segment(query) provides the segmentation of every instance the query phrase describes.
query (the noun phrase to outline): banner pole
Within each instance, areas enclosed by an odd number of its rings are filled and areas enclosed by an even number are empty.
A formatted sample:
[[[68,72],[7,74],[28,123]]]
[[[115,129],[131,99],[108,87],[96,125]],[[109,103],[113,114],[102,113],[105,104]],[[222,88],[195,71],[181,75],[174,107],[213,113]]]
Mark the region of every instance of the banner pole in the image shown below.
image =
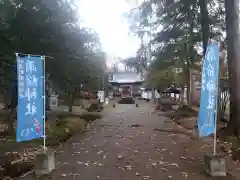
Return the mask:
[[[43,141],[44,148],[44,152],[46,152],[46,89],[45,91],[46,87],[45,82],[46,82],[45,75],[45,56],[42,56],[43,62],[43,134],[44,142]]]
[[[220,70],[221,52],[220,52],[219,57],[219,62],[218,75],[216,91],[218,92],[216,92],[217,94],[217,99],[215,109],[215,123],[214,132],[213,149],[214,147],[213,151],[213,155],[216,156],[216,152],[217,136],[217,120],[219,117],[219,108],[218,106],[220,102],[221,97],[220,84],[220,77],[221,73]],[[219,51],[220,51],[220,43],[219,45],[218,43]]]
[[[213,147],[213,155],[216,156],[216,147],[217,133],[216,135],[217,131],[216,128],[217,130],[217,116],[216,114],[215,116],[215,126],[214,135],[214,139],[213,144],[214,142]],[[217,110],[216,113],[217,114]]]

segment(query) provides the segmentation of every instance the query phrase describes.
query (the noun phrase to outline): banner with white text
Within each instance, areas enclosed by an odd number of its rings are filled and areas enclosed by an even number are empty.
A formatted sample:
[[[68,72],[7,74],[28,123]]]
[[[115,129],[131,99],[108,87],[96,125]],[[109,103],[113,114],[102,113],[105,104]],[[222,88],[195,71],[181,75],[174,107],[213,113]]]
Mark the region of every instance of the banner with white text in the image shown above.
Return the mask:
[[[44,88],[43,80],[44,76],[43,63],[44,59],[40,56],[17,56],[18,82],[18,94],[17,123],[17,127],[16,138],[17,142],[25,141],[39,138],[43,137],[44,129]]]
[[[220,54],[218,45],[215,43],[210,43],[207,48],[207,49],[204,60],[202,71],[201,92],[200,103],[200,107],[198,119],[198,124],[199,136],[202,137],[207,136],[215,132],[215,120],[216,112],[216,106],[218,101],[218,97],[219,69],[219,64]]]

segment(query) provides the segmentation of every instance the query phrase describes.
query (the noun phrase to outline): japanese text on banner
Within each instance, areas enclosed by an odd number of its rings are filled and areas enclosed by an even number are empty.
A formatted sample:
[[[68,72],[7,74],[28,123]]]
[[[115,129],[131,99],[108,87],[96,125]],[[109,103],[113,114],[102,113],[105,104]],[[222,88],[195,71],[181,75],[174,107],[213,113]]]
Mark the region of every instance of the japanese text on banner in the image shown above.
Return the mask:
[[[219,67],[219,57],[220,53],[219,50],[218,45],[214,43],[210,43],[208,46],[204,60],[202,72],[202,76],[200,104],[200,109],[199,113],[198,122],[199,136],[201,137],[203,136],[207,136],[215,132],[215,123],[216,105],[218,98],[218,89]]]
[[[22,141],[35,139],[43,136],[43,117],[44,113],[43,112],[44,99],[43,98],[44,94],[43,85],[43,59],[40,57],[23,56],[25,57],[17,57],[18,69],[18,90],[19,94],[18,99],[18,112],[17,135],[17,142]]]

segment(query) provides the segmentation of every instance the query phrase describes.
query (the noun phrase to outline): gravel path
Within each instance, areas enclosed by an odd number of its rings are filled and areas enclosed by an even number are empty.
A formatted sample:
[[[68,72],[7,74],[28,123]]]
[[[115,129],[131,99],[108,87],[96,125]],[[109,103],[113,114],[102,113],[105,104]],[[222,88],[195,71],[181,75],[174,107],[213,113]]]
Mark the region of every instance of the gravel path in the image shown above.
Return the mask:
[[[62,147],[57,150],[57,160],[56,170],[49,176],[42,179],[65,180],[70,180],[74,179],[85,180],[164,180],[170,179],[177,180],[206,180],[211,178],[207,177],[202,173],[203,163],[202,162],[204,151],[207,147],[202,145],[197,141],[189,137],[178,127],[170,121],[163,117],[151,112],[153,108],[147,103],[142,103],[139,108],[134,105],[117,105],[116,108],[109,108],[105,111],[105,115],[103,119],[96,121],[92,124],[92,130],[84,134],[80,134],[73,137]],[[23,179],[28,180],[32,180],[36,178],[30,176]],[[154,128],[163,129],[166,131],[159,131]],[[224,178],[215,178],[218,179],[232,179],[229,177]]]

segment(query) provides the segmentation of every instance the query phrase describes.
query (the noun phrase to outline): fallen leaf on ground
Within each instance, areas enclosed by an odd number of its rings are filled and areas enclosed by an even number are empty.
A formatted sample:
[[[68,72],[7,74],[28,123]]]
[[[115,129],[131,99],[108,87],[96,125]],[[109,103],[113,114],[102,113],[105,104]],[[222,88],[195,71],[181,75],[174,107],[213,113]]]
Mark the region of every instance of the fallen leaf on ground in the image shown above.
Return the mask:
[[[156,168],[157,164],[155,161],[153,164],[152,162],[152,167]]]
[[[80,155],[82,153],[80,152],[74,152],[74,155]]]
[[[140,173],[136,172],[136,176],[139,176],[139,174]]]
[[[167,163],[163,161],[158,161],[158,164],[162,165]]]
[[[146,180],[150,179],[152,177],[148,176],[143,176],[143,179]]]
[[[117,167],[123,171],[125,171],[125,168],[119,167]]]
[[[181,172],[181,173],[186,179],[188,177],[188,173],[184,172]]]
[[[84,163],[85,166],[89,167],[90,165],[90,163]]]
[[[97,154],[99,155],[103,153],[103,151],[98,151]]]
[[[182,156],[181,155],[181,159],[187,160],[187,158]]]
[[[77,164],[85,164],[82,162],[78,161]]]
[[[176,163],[167,164],[170,166],[174,166],[178,167],[180,166]]]
[[[68,175],[64,173],[65,174],[61,174],[62,177],[66,177]]]
[[[142,125],[138,124],[133,124],[128,127],[134,127],[132,128],[138,127],[142,127]]]
[[[125,156],[122,155],[117,155],[117,159],[121,159]]]
[[[174,178],[172,176],[168,176],[169,180],[170,179]]]
[[[103,165],[104,164],[98,163],[98,166],[102,167]]]
[[[168,169],[164,168],[159,169],[164,172],[167,172],[167,170]]]
[[[126,168],[124,169],[128,170],[132,170],[132,166],[130,165],[128,165],[124,167]]]

